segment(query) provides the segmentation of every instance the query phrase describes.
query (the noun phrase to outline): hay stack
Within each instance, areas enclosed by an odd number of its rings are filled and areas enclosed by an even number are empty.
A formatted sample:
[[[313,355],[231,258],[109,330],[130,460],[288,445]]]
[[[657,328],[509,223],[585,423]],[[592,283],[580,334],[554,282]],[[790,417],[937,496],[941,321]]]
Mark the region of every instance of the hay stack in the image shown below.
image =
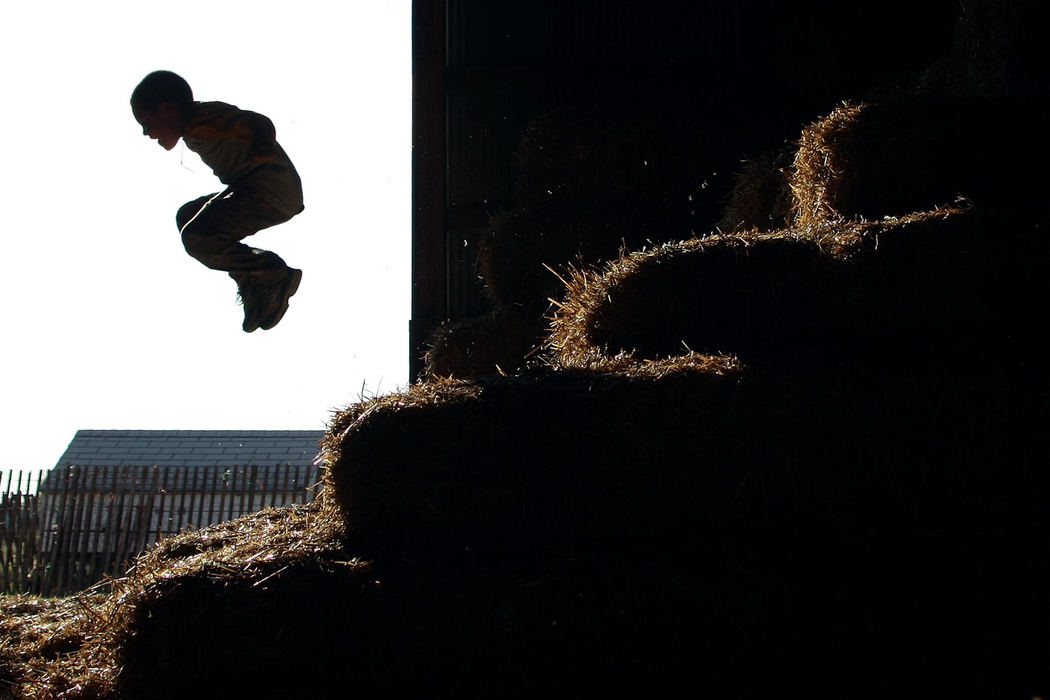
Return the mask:
[[[877,220],[887,216],[902,216],[966,197],[980,208],[1009,217],[1017,208],[1017,200],[1034,192],[1022,174],[1047,154],[1047,137],[1037,124],[1046,116],[1045,107],[1021,101],[1004,99],[914,97],[868,104],[844,105],[803,131],[788,183],[794,198],[793,225],[805,228],[838,218]]]
[[[717,230],[729,232],[748,231],[770,231],[786,227],[790,221],[791,207],[791,191],[786,179],[794,152],[786,149],[772,150],[742,161],[732,176],[732,187],[726,200],[722,214],[716,225]]]
[[[323,444],[326,479],[347,522],[350,541],[363,552],[398,552],[405,556],[455,552],[575,551],[587,547],[645,548],[669,540],[712,513],[699,505],[725,506],[740,487],[739,463],[745,450],[734,438],[747,424],[733,421],[733,398],[739,367],[732,359],[693,356],[670,363],[648,363],[620,372],[549,372],[479,381],[433,381],[352,407],[337,418]]]
[[[504,309],[500,308],[466,320],[446,323],[435,329],[430,339],[430,348],[424,356],[424,376],[429,379],[441,377],[476,378],[516,372],[524,367],[529,356],[541,346],[545,335],[544,322],[539,313],[527,313],[520,308]]]
[[[473,655],[476,631],[491,636],[493,615],[511,631],[486,638],[498,648],[498,678],[523,692],[548,689],[549,676],[531,677],[521,669],[555,670],[576,684],[643,689],[654,677],[670,686],[700,674],[703,687],[727,693],[770,693],[780,686],[809,687],[815,676],[838,691],[866,678],[873,696],[896,695],[917,677],[937,690],[1009,687],[1033,682],[1042,672],[1050,610],[1037,572],[1050,563],[1042,544],[1050,529],[1040,504],[1048,482],[1041,462],[1050,444],[1041,429],[1048,386],[1046,372],[1011,355],[958,354],[939,369],[934,357],[902,347],[881,361],[801,363],[793,370],[743,366],[734,360],[692,354],[653,363],[624,356],[594,360],[589,367],[489,380],[430,382],[352,407],[336,417],[323,445],[326,479],[346,520],[348,548],[416,583],[404,599],[455,611],[456,630],[474,629],[453,640]],[[463,598],[444,596],[455,586]]]
[[[648,359],[676,355],[684,350],[735,353],[748,363],[793,362],[803,357],[874,356],[897,345],[918,346],[931,353],[963,342],[995,352],[993,338],[1027,336],[1025,317],[1038,313],[1040,267],[1047,257],[1047,245],[1037,231],[1045,216],[1042,207],[1027,206],[1036,183],[1004,175],[1018,172],[1018,161],[1046,151],[1047,138],[1034,128],[1008,132],[1007,123],[1027,124],[1038,111],[1018,111],[1005,101],[973,98],[922,98],[843,106],[804,130],[787,169],[785,153],[755,161],[742,171],[722,222],[728,232],[635,252],[598,269],[573,271],[566,281],[570,292],[555,314],[550,344],[559,362],[574,366],[627,351]]]
[[[1044,103],[1026,98],[953,97],[914,95],[906,97],[885,98],[873,103],[842,104],[824,118],[806,127],[796,145],[745,163],[738,172],[719,229],[731,232],[784,228],[807,229],[845,221],[877,221],[887,217],[901,217],[946,205],[962,197],[990,214],[1012,219],[1020,216],[1028,223],[1045,219],[1045,214],[1017,204],[1021,200],[1040,195],[1041,180],[1024,175],[1050,154],[1050,140],[1041,126],[1048,114]]]
[[[479,241],[478,269],[489,311],[475,318],[460,320],[433,332],[425,375],[477,378],[497,375],[496,366],[507,372],[522,368],[546,335],[549,299],[562,295],[561,281],[548,270],[574,260],[600,261],[615,258],[623,249],[688,236],[697,228],[707,229],[717,207],[715,157],[703,151],[705,130],[684,112],[668,114],[650,106],[620,106],[616,109],[569,107],[540,110],[526,126],[515,154],[515,183],[512,208],[492,215],[490,232]]]
[[[1040,268],[1047,255],[1047,240],[1030,227],[1008,226],[1003,229],[964,203],[883,221],[736,235],[720,234],[632,253],[599,269],[577,270],[567,278],[568,294],[556,311],[548,345],[558,363],[576,367],[626,352],[640,358],[659,359],[691,351],[738,354],[747,364],[789,364],[807,358],[871,358],[900,346],[950,351],[965,339],[973,347],[993,348],[1008,328],[1010,336],[1029,335],[1024,319],[1038,313]]]
[[[309,662],[316,657],[313,647],[328,621],[339,618],[344,608],[334,604],[326,613],[310,606],[322,605],[324,591],[344,597],[355,582],[367,589],[367,566],[341,553],[340,520],[318,504],[265,510],[226,523],[174,536],[137,558],[125,577],[101,583],[82,594],[61,600],[16,600],[18,619],[5,614],[4,647],[20,656],[16,674],[2,665],[20,698],[55,698],[184,697],[203,694],[221,696],[267,696],[279,689],[293,693],[298,676],[272,670]],[[4,608],[11,613],[11,601],[5,598]]]
[[[777,662],[766,667],[776,678],[748,673],[754,656],[791,643],[790,629],[804,620],[781,610],[781,601],[795,600],[803,582],[776,578],[768,560],[804,556],[814,538],[842,553],[831,566],[820,565],[821,584],[805,597],[824,601],[826,615],[849,616],[836,589],[845,579],[849,550],[840,536],[821,533],[812,517],[778,522],[781,535],[776,545],[751,540],[755,533],[711,539],[683,550],[675,543],[648,551],[606,550],[533,554],[437,552],[423,560],[388,556],[366,563],[339,549],[337,529],[322,511],[311,508],[275,509],[169,539],[138,559],[128,575],[105,587],[110,593],[54,601],[4,601],[6,640],[31,627],[66,628],[58,638],[77,641],[27,655],[28,667],[8,666],[18,698],[68,698],[299,697],[349,685],[358,693],[421,694],[440,690],[468,697],[532,697],[560,692],[645,692],[653,687],[680,687],[704,667],[728,674],[727,688],[761,690],[809,673]],[[806,648],[852,672],[857,660],[837,654],[831,638]]]

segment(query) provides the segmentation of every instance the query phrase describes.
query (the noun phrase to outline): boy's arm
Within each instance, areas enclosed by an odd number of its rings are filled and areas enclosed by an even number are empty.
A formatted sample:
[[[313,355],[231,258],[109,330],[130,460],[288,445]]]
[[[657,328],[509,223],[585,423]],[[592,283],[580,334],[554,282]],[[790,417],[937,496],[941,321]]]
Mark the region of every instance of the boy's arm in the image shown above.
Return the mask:
[[[275,128],[271,120],[264,115],[249,111],[243,111],[242,116],[244,131],[250,138],[251,142],[248,153],[247,162],[252,165],[275,161],[279,158],[277,149],[276,134]]]
[[[186,139],[201,143],[240,142],[243,155],[243,164],[254,165],[276,160],[280,157],[276,142],[275,127],[269,118],[259,113],[239,109],[223,103],[205,103],[196,118],[189,126],[185,135]]]

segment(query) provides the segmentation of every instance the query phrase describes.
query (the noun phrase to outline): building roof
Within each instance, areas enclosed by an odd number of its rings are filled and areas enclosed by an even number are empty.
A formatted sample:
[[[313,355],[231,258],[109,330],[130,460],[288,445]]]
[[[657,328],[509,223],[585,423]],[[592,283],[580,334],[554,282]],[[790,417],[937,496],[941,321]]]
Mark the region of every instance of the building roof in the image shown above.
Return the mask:
[[[318,443],[325,432],[317,430],[78,430],[56,466],[157,466],[164,467],[274,465],[310,465],[319,451]]]

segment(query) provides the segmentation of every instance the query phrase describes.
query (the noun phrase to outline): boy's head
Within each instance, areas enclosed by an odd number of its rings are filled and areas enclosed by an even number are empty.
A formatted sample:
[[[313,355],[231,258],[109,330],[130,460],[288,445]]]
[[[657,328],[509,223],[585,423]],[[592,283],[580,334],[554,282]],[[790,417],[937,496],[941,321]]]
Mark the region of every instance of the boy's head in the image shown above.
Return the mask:
[[[185,80],[171,71],[156,71],[147,75],[134,90],[131,97],[131,105],[134,117],[143,128],[143,134],[157,140],[164,149],[170,150],[176,145],[184,130],[186,116],[192,107],[193,97],[191,88]]]

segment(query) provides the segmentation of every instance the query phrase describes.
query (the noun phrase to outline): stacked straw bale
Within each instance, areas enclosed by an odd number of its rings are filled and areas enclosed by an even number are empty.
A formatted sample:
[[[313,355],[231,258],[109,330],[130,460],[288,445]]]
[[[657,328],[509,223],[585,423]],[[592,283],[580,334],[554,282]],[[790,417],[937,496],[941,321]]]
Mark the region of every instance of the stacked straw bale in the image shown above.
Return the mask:
[[[991,350],[1005,337],[1031,337],[1026,318],[1038,313],[1040,269],[1047,259],[1046,240],[1035,227],[1002,227],[964,203],[889,220],[747,234],[720,234],[632,253],[597,269],[579,269],[567,278],[569,294],[559,303],[548,344],[558,364],[579,367],[626,352],[645,359],[667,358],[687,351],[738,354],[747,364],[788,365],[801,361],[877,360],[879,355],[902,349],[951,352],[962,343]]]
[[[803,131],[788,182],[794,202],[792,225],[805,228],[838,218],[875,220],[928,210],[963,196],[979,207],[1007,217],[1017,206],[1017,198],[1034,192],[1023,173],[1047,154],[1048,139],[1036,125],[1045,119],[1047,109],[1027,100],[979,98],[916,96],[855,105],[846,104]]]
[[[767,151],[757,156],[742,160],[737,169],[732,175],[732,186],[715,229],[725,231],[769,231],[786,227],[790,221],[791,207],[791,191],[786,182],[787,173],[794,154],[789,148]]]
[[[265,510],[225,523],[171,537],[136,559],[125,577],[104,581],[81,594],[63,599],[24,598],[5,601],[3,626],[19,630],[20,635],[5,634],[0,655],[0,676],[17,689],[19,698],[56,698],[185,697],[195,695],[228,697],[299,693],[300,675],[273,669],[305,668],[318,657],[314,645],[333,630],[333,620],[345,620],[346,606],[333,604],[333,598],[371,586],[367,566],[341,552],[340,521],[318,504]]]
[[[897,346],[950,350],[964,342],[993,352],[997,337],[1031,337],[1025,317],[1038,313],[1040,269],[1048,256],[1045,236],[1040,235],[1041,208],[1020,207],[1013,195],[1025,196],[1033,185],[1001,177],[1020,152],[1003,147],[991,120],[1003,124],[1002,101],[977,99],[942,101],[921,99],[874,105],[843,105],[803,131],[789,168],[763,172],[760,163],[786,163],[784,154],[755,163],[740,174],[724,232],[628,254],[599,268],[576,269],[565,280],[569,291],[555,314],[549,345],[560,363],[575,367],[624,352],[651,359],[678,355],[686,348],[699,352],[732,352],[748,363],[790,363],[806,357],[874,357]],[[1046,139],[1035,137],[1029,154],[1045,151]],[[972,139],[959,149],[963,133]]]
[[[923,95],[888,97],[872,103],[845,103],[804,129],[797,143],[742,163],[717,228],[729,232],[790,228],[797,231],[834,223],[902,217],[946,205],[963,196],[977,207],[999,217],[1045,220],[1045,214],[1018,204],[1021,199],[1038,196],[1043,182],[1026,175],[1034,164],[1050,156],[1050,140],[1040,125],[1048,116],[1044,102],[1024,97],[950,97]]]
[[[611,545],[625,550],[650,547],[673,539],[727,504],[741,488],[741,462],[750,463],[747,445],[734,438],[749,425],[733,411],[739,367],[733,359],[695,356],[673,363],[647,363],[619,373],[560,372],[472,381],[433,381],[353,407],[337,418],[323,444],[328,479],[341,512],[345,514],[351,542],[364,551],[398,551],[417,558],[424,552],[572,551]]]
[[[538,111],[525,129],[515,155],[515,183],[512,208],[492,214],[489,233],[479,242],[478,269],[488,310],[478,318],[459,320],[437,329],[429,341],[424,377],[484,377],[522,369],[546,335],[549,298],[562,295],[562,284],[551,270],[578,259],[597,261],[616,258],[623,249],[691,235],[696,228],[708,228],[717,208],[715,159],[705,151],[704,132],[683,113],[672,119],[664,112],[655,117],[652,110],[565,107]]]
[[[1047,647],[1040,633],[1050,614],[1036,570],[1050,562],[1039,544],[1049,532],[1038,508],[1046,482],[1041,464],[1048,441],[1038,435],[1037,397],[1045,395],[1045,376],[1031,393],[971,357],[982,383],[954,382],[959,376],[922,376],[897,363],[843,376],[835,365],[791,374],[755,372],[732,359],[689,355],[652,363],[618,357],[586,370],[564,370],[491,380],[431,382],[350,408],[333,422],[322,452],[332,493],[346,519],[348,548],[415,580],[437,604],[460,611],[455,624],[483,632],[499,649],[497,679],[511,683],[510,695],[549,688],[550,674],[604,691],[676,686],[692,678],[704,688],[751,695],[788,687],[852,688],[863,677],[875,697],[892,694],[916,678],[950,688],[991,689],[1034,678]],[[458,578],[465,601],[444,599],[445,574]],[[492,635],[493,615],[506,633]],[[885,649],[895,650],[890,668],[885,667]],[[971,605],[990,596],[993,606]]]
[[[433,378],[444,377],[456,377],[460,378],[486,376],[498,373],[513,373],[522,368],[530,355],[542,345],[546,334],[539,314],[526,312],[518,306],[489,311],[481,315],[460,321],[443,323],[432,334],[429,342],[430,348],[425,355],[425,376]]]

